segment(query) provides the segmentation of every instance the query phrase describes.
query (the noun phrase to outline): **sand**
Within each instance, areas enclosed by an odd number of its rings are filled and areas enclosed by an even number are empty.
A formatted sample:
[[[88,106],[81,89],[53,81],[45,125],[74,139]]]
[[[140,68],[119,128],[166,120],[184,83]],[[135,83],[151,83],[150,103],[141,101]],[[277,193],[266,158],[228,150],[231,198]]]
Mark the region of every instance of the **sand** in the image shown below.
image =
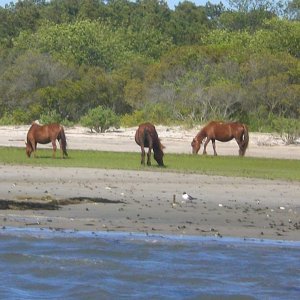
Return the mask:
[[[300,240],[300,186],[298,182],[292,182],[202,175],[154,171],[128,171],[78,168],[53,168],[0,165],[0,226],[49,228],[55,230],[119,231],[164,234],[212,236],[220,237],[224,236],[248,238],[290,240]],[[66,128],[69,152],[73,149],[87,149],[137,152],[137,161],[139,161],[139,149],[134,142],[134,128],[116,130],[103,134],[91,134],[83,127]],[[300,159],[300,150],[299,145],[286,146],[280,138],[270,134],[258,134],[250,133],[250,147],[245,155],[252,156]],[[166,148],[165,153],[190,153],[190,141],[197,132],[198,128],[187,130],[177,127],[169,127],[157,126],[157,130]],[[1,136],[0,145],[24,147],[24,140],[29,126],[20,127],[0,127]],[[217,143],[217,150],[220,155],[237,155],[238,149],[234,141],[226,143]],[[184,202],[181,196],[184,190],[195,197],[193,201]],[[78,137],[85,140],[83,144],[77,143]],[[211,145],[207,153],[212,154]],[[16,204],[22,204],[22,210]],[[50,205],[45,209],[44,204]]]
[[[65,128],[68,142],[68,149],[97,150],[102,151],[141,152],[135,143],[134,138],[136,127],[111,130],[105,133],[94,134],[90,132],[87,128],[79,127]],[[296,145],[286,145],[280,136],[275,134],[259,133],[255,133],[249,132],[249,146],[245,156],[256,157],[264,157],[290,159],[300,159],[300,142]],[[156,126],[160,138],[165,148],[165,153],[191,153],[191,142],[200,129],[200,127],[196,127],[191,129],[187,129],[177,126],[170,127],[162,126]],[[30,126],[0,126],[0,146],[25,147],[25,140],[27,132]],[[234,140],[224,143],[216,141],[216,150],[219,155],[238,155],[238,147],[235,141]],[[213,151],[211,143],[207,147],[208,155],[212,155]],[[37,146],[40,148],[52,148],[51,144]],[[204,150],[201,148],[199,153]]]

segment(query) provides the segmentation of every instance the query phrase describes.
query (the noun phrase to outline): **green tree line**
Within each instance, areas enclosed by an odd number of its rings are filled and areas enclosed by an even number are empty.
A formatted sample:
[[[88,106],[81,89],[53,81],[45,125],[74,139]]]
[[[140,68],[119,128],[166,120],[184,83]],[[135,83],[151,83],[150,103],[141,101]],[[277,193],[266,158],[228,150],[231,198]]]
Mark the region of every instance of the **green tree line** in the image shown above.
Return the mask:
[[[63,0],[20,0],[0,8],[0,123],[27,123],[40,118],[76,123],[99,107],[110,110],[119,117],[124,125],[133,125],[146,120],[162,123],[201,123],[212,119],[237,120],[245,122],[254,130],[279,130],[280,126],[299,128],[300,104],[300,26],[299,17],[300,1],[240,0],[230,0],[228,5],[207,3],[201,7],[189,1],[180,2],[172,11],[164,0]]]

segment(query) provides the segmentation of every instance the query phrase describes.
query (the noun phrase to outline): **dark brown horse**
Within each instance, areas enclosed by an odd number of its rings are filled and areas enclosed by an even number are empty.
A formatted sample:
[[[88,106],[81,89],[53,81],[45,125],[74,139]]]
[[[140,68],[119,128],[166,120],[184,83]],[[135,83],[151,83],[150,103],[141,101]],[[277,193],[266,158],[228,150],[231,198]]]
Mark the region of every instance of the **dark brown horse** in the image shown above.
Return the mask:
[[[214,155],[217,155],[215,144],[215,139],[222,142],[226,142],[235,139],[239,147],[239,155],[244,157],[249,142],[249,138],[248,129],[246,125],[238,122],[231,122],[225,123],[223,122],[213,121],[204,126],[200,131],[193,140],[191,144],[193,154],[197,154],[200,148],[202,141],[206,138],[204,146],[203,154],[206,154],[206,147],[209,142],[212,141],[213,148],[214,152]]]
[[[64,132],[64,128],[60,124],[56,124],[40,125],[36,123],[32,123],[32,124],[27,134],[26,151],[27,156],[30,157],[33,151],[35,157],[37,147],[37,143],[43,144],[52,143],[53,151],[53,158],[55,158],[56,151],[57,147],[56,144],[56,140],[58,140],[60,144],[61,158],[64,158],[64,156],[68,156],[66,149],[66,137]]]
[[[150,123],[142,123],[144,124],[140,124],[136,132],[135,136],[135,140],[137,144],[141,147],[141,164],[145,166],[145,151],[144,147],[149,148],[147,155],[147,165],[150,166],[151,164],[151,150],[153,149],[154,154],[154,158],[157,162],[159,166],[164,166],[163,159],[164,154],[163,151],[164,146],[160,143],[160,140],[157,133],[154,125]]]

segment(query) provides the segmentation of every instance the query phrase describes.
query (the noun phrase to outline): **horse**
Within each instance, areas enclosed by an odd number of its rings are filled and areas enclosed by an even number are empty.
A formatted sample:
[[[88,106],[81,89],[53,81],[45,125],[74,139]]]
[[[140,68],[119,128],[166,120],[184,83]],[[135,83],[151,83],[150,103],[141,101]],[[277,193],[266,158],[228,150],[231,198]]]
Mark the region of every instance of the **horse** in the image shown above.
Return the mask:
[[[32,152],[34,153],[34,158],[36,155],[37,143],[43,144],[52,143],[53,153],[52,157],[55,159],[57,146],[56,145],[56,140],[58,140],[60,144],[61,158],[68,156],[66,149],[67,144],[63,126],[59,124],[55,123],[46,125],[40,125],[34,122],[31,126],[27,134],[27,141],[25,141],[26,147],[26,153],[29,158]]]
[[[215,140],[223,142],[227,142],[233,139],[235,139],[239,147],[239,155],[244,157],[249,141],[249,136],[248,129],[246,125],[239,122],[227,122],[229,123],[214,121],[212,121],[203,127],[192,141],[191,145],[193,154],[197,154],[200,149],[202,141],[206,138],[204,146],[203,154],[207,154],[206,149],[207,144],[212,141],[213,150],[216,157],[217,155],[215,144]]]
[[[149,149],[147,155],[147,165],[151,167],[151,150],[153,149],[154,154],[154,158],[158,164],[160,166],[164,166],[163,159],[164,154],[163,151],[164,146],[161,143],[154,125],[150,123],[142,123],[144,124],[140,124],[135,134],[135,140],[137,144],[141,147],[141,164],[145,166],[145,147]]]

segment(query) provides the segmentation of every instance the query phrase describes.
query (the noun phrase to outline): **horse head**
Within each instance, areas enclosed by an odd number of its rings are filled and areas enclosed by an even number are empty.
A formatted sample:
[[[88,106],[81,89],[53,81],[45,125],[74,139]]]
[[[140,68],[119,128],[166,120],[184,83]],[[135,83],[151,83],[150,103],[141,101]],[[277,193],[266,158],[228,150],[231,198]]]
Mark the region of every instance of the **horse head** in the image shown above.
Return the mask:
[[[200,149],[201,143],[199,139],[194,138],[191,143],[192,148],[192,152],[193,154],[197,154]]]
[[[159,141],[159,147],[155,149],[154,150],[154,158],[158,164],[158,165],[163,167],[164,166],[163,159],[163,155],[164,157],[163,149],[165,148]]]

